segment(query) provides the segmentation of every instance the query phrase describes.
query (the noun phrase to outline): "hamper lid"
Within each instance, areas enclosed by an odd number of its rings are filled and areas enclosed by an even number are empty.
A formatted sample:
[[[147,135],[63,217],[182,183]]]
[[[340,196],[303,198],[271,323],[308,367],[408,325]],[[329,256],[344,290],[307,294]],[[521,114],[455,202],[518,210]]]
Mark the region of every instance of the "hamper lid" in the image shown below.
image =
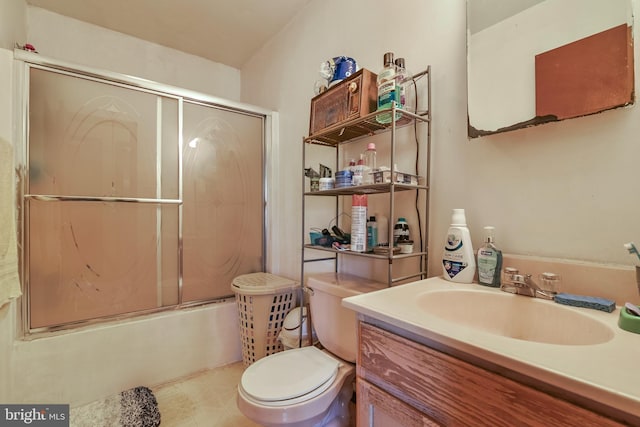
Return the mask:
[[[269,294],[286,289],[292,289],[297,286],[297,282],[293,280],[274,275],[270,273],[261,272],[240,275],[233,279],[231,289],[235,292],[239,292],[244,294],[257,295],[262,295]]]
[[[278,340],[287,348],[300,348],[300,307],[297,307],[288,312],[283,322],[282,327],[278,335]],[[302,311],[303,315],[302,322],[302,340],[304,344],[308,339],[307,308],[303,306]],[[312,336],[314,344],[317,340],[316,332],[312,330]]]

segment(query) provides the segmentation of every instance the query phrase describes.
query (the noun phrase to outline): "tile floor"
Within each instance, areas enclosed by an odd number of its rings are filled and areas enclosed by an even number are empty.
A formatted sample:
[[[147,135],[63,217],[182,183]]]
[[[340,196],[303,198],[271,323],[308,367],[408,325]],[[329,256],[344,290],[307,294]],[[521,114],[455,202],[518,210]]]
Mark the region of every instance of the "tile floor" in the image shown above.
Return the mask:
[[[236,388],[243,371],[243,363],[239,362],[204,372],[153,388],[153,392],[157,400],[161,416],[161,427],[253,427],[259,425],[244,417],[236,407]]]

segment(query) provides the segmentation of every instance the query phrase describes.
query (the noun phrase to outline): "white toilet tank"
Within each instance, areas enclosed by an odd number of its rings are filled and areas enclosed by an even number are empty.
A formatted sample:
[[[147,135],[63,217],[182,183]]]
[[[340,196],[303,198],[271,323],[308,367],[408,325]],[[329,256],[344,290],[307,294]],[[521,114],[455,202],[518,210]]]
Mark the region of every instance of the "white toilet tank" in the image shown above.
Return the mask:
[[[355,363],[357,351],[357,321],[355,312],[342,306],[341,302],[343,298],[386,288],[386,284],[343,273],[326,273],[309,276],[307,280],[307,287],[313,290],[309,295],[311,314],[311,320],[320,343],[333,354],[348,362]]]

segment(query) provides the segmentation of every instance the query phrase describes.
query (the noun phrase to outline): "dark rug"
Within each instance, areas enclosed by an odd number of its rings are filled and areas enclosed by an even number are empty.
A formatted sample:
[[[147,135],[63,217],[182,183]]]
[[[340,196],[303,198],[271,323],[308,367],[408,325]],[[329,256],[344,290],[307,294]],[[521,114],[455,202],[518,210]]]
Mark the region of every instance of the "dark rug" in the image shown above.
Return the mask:
[[[79,427],[156,427],[160,425],[161,419],[156,398],[150,389],[142,385],[122,392],[114,396],[76,408],[71,408],[70,415],[70,426]]]

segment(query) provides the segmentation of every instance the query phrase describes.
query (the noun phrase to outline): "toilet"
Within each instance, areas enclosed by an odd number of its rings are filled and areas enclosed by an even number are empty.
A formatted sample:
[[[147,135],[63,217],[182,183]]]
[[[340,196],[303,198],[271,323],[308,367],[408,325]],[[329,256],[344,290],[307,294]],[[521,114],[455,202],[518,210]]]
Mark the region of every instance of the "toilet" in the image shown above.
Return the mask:
[[[327,273],[310,276],[307,281],[311,318],[317,338],[324,349],[312,346],[292,349],[267,356],[258,360],[246,369],[238,386],[237,406],[243,414],[258,424],[269,427],[278,426],[306,427],[317,426],[339,427],[351,425],[351,417],[349,406],[354,391],[355,365],[357,350],[357,322],[355,312],[341,306],[342,298],[385,288],[385,284],[342,273]]]

